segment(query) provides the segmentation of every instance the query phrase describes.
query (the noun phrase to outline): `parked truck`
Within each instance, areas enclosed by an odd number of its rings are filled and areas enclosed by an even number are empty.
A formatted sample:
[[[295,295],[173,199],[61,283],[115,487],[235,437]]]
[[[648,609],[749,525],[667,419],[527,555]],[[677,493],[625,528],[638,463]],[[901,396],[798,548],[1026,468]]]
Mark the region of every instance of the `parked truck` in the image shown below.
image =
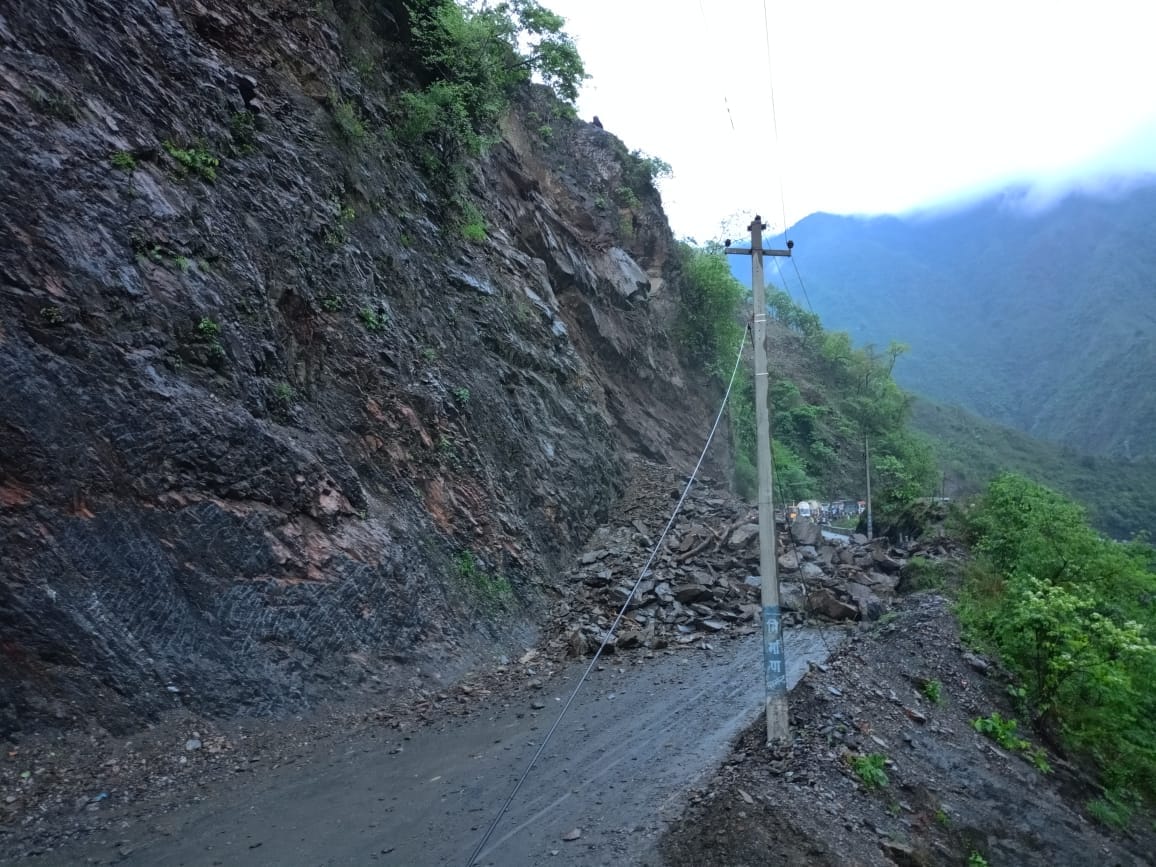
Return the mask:
[[[820,523],[822,518],[822,510],[821,505],[818,501],[812,500],[806,500],[797,502],[796,511],[796,517],[810,519],[816,523]]]

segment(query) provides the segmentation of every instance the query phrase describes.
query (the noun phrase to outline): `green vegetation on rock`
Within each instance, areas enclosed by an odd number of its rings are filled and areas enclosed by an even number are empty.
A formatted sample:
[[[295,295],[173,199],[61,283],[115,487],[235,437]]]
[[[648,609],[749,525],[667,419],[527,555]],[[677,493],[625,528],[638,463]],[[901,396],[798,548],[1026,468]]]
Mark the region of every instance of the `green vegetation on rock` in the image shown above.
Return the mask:
[[[415,0],[409,6],[414,39],[429,82],[423,89],[402,94],[403,121],[401,131],[403,138],[421,150],[427,163],[458,172],[465,156],[479,155],[494,137],[500,117],[509,105],[514,92],[537,74],[566,105],[572,105],[587,74],[571,37],[563,30],[565,20],[532,0],[513,0],[490,6],[486,4],[461,4],[452,0]]]
[[[215,181],[220,163],[219,158],[215,156],[202,145],[193,145],[183,148],[170,141],[165,141],[164,148],[169,155],[175,160],[179,167],[179,173],[183,176],[194,174],[207,181]]]
[[[870,754],[855,757],[852,761],[852,769],[866,788],[871,789],[886,787],[890,782],[884,770],[888,758],[881,754]]]

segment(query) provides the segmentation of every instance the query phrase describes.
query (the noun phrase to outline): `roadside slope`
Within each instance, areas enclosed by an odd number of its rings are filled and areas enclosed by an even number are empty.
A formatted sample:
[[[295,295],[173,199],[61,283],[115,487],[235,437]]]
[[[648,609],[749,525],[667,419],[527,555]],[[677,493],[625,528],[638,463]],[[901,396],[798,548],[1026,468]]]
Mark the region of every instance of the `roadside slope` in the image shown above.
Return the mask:
[[[1150,831],[1140,839],[1109,836],[1083,813],[1081,805],[1096,794],[1068,765],[1049,755],[1054,772],[1044,776],[1020,755],[1010,753],[973,729],[970,721],[997,712],[1013,718],[1004,685],[994,667],[963,649],[954,616],[943,596],[921,593],[903,599],[897,618],[845,643],[832,662],[811,672],[792,695],[793,745],[780,755],[768,752],[762,727],[755,723],[739,739],[727,764],[694,798],[694,805],[663,841],[664,867],[736,867],[778,865],[873,865],[940,865],[964,867],[975,854],[991,865],[1146,865],[1156,849],[1156,837]],[[869,790],[851,768],[856,756],[886,756],[886,785]],[[940,703],[929,701],[924,683],[938,682]]]

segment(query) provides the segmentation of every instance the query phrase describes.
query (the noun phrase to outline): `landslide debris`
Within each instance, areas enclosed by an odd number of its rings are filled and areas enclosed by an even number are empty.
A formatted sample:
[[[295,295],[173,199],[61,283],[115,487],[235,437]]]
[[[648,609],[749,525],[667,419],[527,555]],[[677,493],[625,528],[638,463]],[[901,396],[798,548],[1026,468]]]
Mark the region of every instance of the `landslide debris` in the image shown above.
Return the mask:
[[[1006,719],[1016,717],[998,668],[964,647],[948,600],[930,591],[901,598],[889,616],[845,643],[827,664],[813,668],[790,695],[792,742],[786,749],[768,749],[761,719],[740,737],[729,760],[706,786],[692,794],[690,807],[664,837],[661,847],[664,867],[753,867],[814,865],[900,867],[1002,865],[1147,865],[1156,851],[1156,834],[1141,829],[1136,837],[1111,834],[1092,820],[1082,805],[1099,793],[1076,770],[1037,741],[1032,749],[1051,766],[1051,774],[1039,771],[1026,751],[1005,749],[974,729],[973,721],[996,712]]]
[[[606,646],[608,651],[693,645],[716,634],[745,634],[756,630],[761,616],[757,511],[709,477],[696,480],[650,567],[632,596],[632,589],[687,484],[672,468],[639,459],[634,462],[630,483],[607,523],[597,528],[561,586],[566,590],[553,615],[553,649],[564,647],[573,655],[592,653],[606,637],[613,618],[630,598],[622,625]],[[893,546],[887,539],[825,536],[818,525],[803,519],[790,524],[780,519],[777,534],[781,602],[787,624],[796,624],[811,616],[833,621],[873,621],[884,615],[893,602],[911,558],[938,559],[959,556],[954,546],[948,541]]]

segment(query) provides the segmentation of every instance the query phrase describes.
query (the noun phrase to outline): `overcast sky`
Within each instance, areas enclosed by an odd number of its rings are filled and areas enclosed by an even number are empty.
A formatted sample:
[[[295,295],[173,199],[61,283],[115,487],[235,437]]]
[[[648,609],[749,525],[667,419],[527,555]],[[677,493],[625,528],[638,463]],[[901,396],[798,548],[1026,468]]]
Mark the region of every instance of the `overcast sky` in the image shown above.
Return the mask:
[[[661,186],[675,233],[704,239],[717,236],[722,220],[757,208],[776,232],[782,229],[781,189],[789,225],[812,212],[857,213],[899,212],[1018,180],[1067,178],[1109,163],[1124,170],[1156,168],[1156,9],[1144,0],[1100,0],[1096,3],[1024,0],[767,0],[779,146],[773,128],[762,0],[543,0],[566,19],[591,75],[578,104],[585,119],[595,115],[628,145],[662,157],[674,166],[675,177]]]

